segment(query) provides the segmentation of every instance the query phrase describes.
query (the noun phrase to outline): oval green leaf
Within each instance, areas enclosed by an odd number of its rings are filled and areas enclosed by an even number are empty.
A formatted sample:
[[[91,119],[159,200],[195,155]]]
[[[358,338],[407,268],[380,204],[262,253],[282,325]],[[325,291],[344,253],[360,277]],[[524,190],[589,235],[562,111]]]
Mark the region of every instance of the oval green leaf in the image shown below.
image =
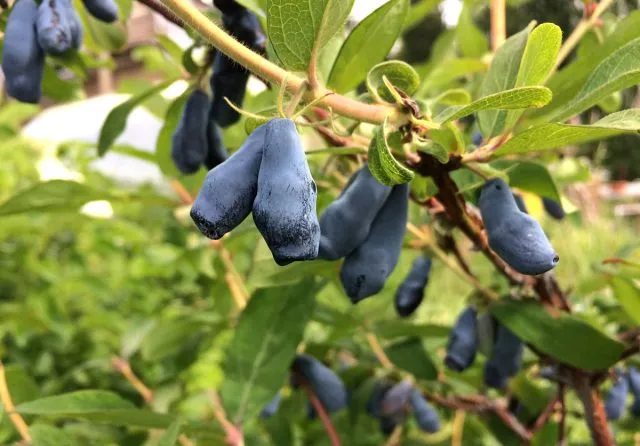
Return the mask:
[[[573,316],[562,313],[554,317],[547,313],[538,303],[531,301],[524,302],[504,301],[493,305],[490,309],[491,313],[503,324],[524,341],[532,345],[538,350],[552,357],[562,363],[589,371],[601,370],[609,368],[619,360],[624,350],[624,345],[610,338],[592,326]]]
[[[339,93],[345,93],[357,87],[365,78],[370,68],[384,59],[388,54],[401,31],[409,6],[409,0],[390,0],[367,17],[354,28],[342,46],[329,76],[328,87]]]

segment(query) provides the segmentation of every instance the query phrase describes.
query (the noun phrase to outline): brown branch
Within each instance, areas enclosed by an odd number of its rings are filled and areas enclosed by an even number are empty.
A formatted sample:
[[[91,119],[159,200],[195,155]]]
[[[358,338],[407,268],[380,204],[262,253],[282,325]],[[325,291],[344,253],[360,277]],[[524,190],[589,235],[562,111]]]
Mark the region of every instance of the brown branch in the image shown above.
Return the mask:
[[[560,387],[558,393],[551,399],[547,405],[543,410],[536,420],[533,426],[530,430],[532,436],[538,431],[546,424],[553,414],[561,398]]]
[[[442,406],[457,410],[463,410],[467,412],[473,412],[477,413],[488,412],[495,414],[508,427],[525,442],[530,441],[532,436],[522,423],[503,405],[486,397],[478,395],[470,396],[463,396],[445,397],[435,394],[425,394],[426,398]]]
[[[6,378],[5,369],[4,365],[0,360],[0,401],[4,409],[4,412],[8,414],[11,421],[23,440],[27,445],[31,445],[32,439],[30,435],[28,426],[20,414],[15,411],[15,407],[11,397]]]
[[[583,404],[586,420],[589,427],[594,444],[598,446],[614,446],[615,442],[611,435],[607,421],[603,403],[597,390],[592,387],[588,376],[579,371],[575,371],[573,375],[573,385],[579,398]]]
[[[393,364],[386,354],[377,337],[374,332],[368,330],[366,334],[366,339],[375,355],[378,360],[384,368],[389,369],[393,369],[394,365]]]
[[[146,6],[150,9],[159,14],[169,21],[179,26],[184,28],[185,25],[178,15],[177,15],[168,7],[159,0],[137,0]]]
[[[223,407],[217,392],[213,390],[209,390],[208,393],[211,403],[214,416],[225,432],[226,434],[226,443],[230,446],[244,446],[244,437],[241,429],[230,422]]]
[[[561,383],[558,388],[560,411],[560,418],[558,424],[558,446],[566,446],[566,415],[565,390],[565,386]]]

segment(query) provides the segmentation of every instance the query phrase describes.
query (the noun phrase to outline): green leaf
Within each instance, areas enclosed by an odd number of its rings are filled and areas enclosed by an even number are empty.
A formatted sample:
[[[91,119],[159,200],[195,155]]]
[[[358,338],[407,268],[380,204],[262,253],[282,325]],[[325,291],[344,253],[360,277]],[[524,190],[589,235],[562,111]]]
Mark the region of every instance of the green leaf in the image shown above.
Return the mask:
[[[519,69],[515,85],[515,87],[521,87],[538,85],[542,85],[555,66],[562,41],[562,31],[557,25],[549,23],[544,23],[534,29],[528,39]],[[505,128],[510,130],[524,112],[521,111],[514,111],[507,114]]]
[[[172,137],[178,125],[184,108],[190,93],[189,89],[180,96],[174,100],[168,108],[165,117],[164,123],[157,137],[155,153],[156,158],[156,162],[163,173],[168,176],[174,177],[178,177],[180,174],[171,157],[172,143]]]
[[[121,409],[133,409],[134,405],[113,392],[98,390],[83,390],[60,395],[47,397],[20,404],[16,407],[16,411],[22,414],[67,416],[72,415],[80,415],[86,413],[93,413]]]
[[[393,364],[398,367],[413,374],[417,379],[428,380],[436,380],[438,373],[436,367],[432,360],[425,350],[419,338],[415,337],[397,342],[385,348],[385,352]]]
[[[455,89],[449,89],[442,93],[437,97],[431,100],[432,103],[453,106],[466,105],[471,103],[472,99],[470,93],[464,89],[459,88]]]
[[[329,77],[328,87],[339,93],[345,93],[357,87],[365,79],[370,68],[383,60],[388,54],[401,31],[409,6],[409,0],[390,0],[372,13],[357,25],[350,34],[342,46]]]
[[[454,106],[445,110],[436,117],[435,121],[441,123],[449,122],[482,110],[522,109],[532,107],[538,108],[543,106],[550,102],[552,96],[551,92],[548,88],[539,86],[532,86],[530,87],[521,87],[507,90],[484,97],[464,106]]]
[[[396,102],[394,98],[383,81],[384,76],[391,84],[401,90],[409,96],[412,96],[416,91],[420,82],[417,72],[408,64],[404,62],[394,60],[381,63],[375,66],[369,71],[366,81],[368,90],[372,97],[392,103]]]
[[[306,70],[312,57],[317,57],[319,51],[343,26],[352,8],[354,0],[319,0],[304,2],[296,0],[267,0],[267,31],[272,46],[278,58],[287,69],[302,71]]]
[[[151,362],[156,362],[178,353],[184,346],[191,337],[200,332],[203,328],[202,324],[190,318],[172,319],[171,320],[161,321],[154,325],[146,335],[140,346],[140,352],[144,360]]]
[[[77,182],[62,180],[53,180],[46,182],[38,183],[31,187],[18,193],[10,198],[0,205],[0,216],[12,215],[29,212],[60,212],[73,210],[74,211],[89,201],[109,199],[114,197],[107,192],[98,190]]]
[[[640,82],[640,37],[626,44],[601,62],[591,74],[582,88],[572,101],[552,116],[552,120],[563,121],[591,107],[614,92],[636,85]]]
[[[290,366],[295,356],[297,346],[302,339],[304,330],[313,313],[315,298],[316,286],[313,279],[307,279],[297,284],[275,288],[260,289],[253,294],[238,323],[232,340],[228,348],[224,368],[225,376],[221,389],[221,394],[227,412],[235,423],[254,417],[284,383]]]
[[[421,0],[412,4],[408,12],[406,20],[403,28],[407,30],[412,28],[422,21],[440,2],[442,0]]]
[[[461,77],[480,72],[484,72],[487,68],[487,64],[480,59],[460,58],[451,58],[442,61],[434,65],[430,63],[418,68],[417,71],[422,78],[422,82],[417,96],[423,97],[431,90],[446,86],[456,79]]]
[[[166,430],[162,436],[158,441],[155,446],[175,446],[177,443],[181,428],[182,424],[178,418],[176,421],[172,422],[170,426]]]
[[[640,324],[640,288],[638,288],[632,280],[618,276],[610,277],[610,283],[616,298],[627,314],[631,319]]]
[[[436,195],[439,191],[438,187],[435,183],[431,177],[426,177],[419,175],[415,176],[410,185],[412,194],[420,201],[425,201],[430,198]]]
[[[495,157],[514,154],[546,151],[570,145],[575,145],[595,140],[599,140],[625,133],[637,133],[640,129],[640,109],[630,109],[608,115],[595,123],[590,125],[545,124],[525,131],[517,135],[498,148],[494,153]]]
[[[173,83],[176,79],[169,79],[154,86],[142,93],[129,99],[111,110],[102,126],[99,137],[98,144],[98,154],[101,156],[105,154],[125,128],[128,117],[132,110],[149,98],[159,93]]]
[[[482,97],[489,96],[507,90],[514,88],[518,74],[521,61],[529,35],[535,23],[531,23],[528,27],[507,39],[503,45],[499,48],[495,54],[489,70],[484,79],[480,89],[480,93]],[[505,129],[506,116],[507,112],[503,111],[484,110],[478,113],[479,126],[482,133],[486,138],[492,137],[501,133]]]
[[[32,438],[32,442],[30,444],[33,446],[79,446],[79,443],[75,440],[73,436],[61,429],[45,424],[35,424],[30,426],[29,427],[29,432]]]
[[[489,47],[485,33],[478,28],[473,21],[472,9],[467,1],[461,12],[456,29],[456,39],[457,45],[463,57],[474,58],[479,58],[489,51]]]
[[[387,142],[386,127],[387,120],[385,123],[376,129],[370,144],[368,154],[368,165],[371,172],[374,177],[383,184],[389,186],[406,183],[412,180],[414,176],[414,172],[409,169],[395,159],[391,153],[390,147]]]
[[[425,140],[421,141],[416,139],[414,142],[414,146],[417,150],[431,155],[436,158],[439,162],[444,164],[448,162],[449,158],[449,152],[446,148],[434,141],[430,140]]]
[[[562,363],[589,371],[601,370],[609,368],[619,360],[624,350],[624,345],[610,338],[592,326],[573,316],[561,313],[554,317],[547,313],[538,303],[530,301],[505,301],[493,305],[490,309],[491,313],[503,324],[524,341],[531,344],[538,350],[552,357]]]
[[[615,30],[602,41],[592,45],[585,51],[578,51],[576,59],[565,68],[555,74],[546,85],[553,90],[554,99],[551,104],[539,113],[534,114],[539,115],[546,114],[563,106],[576,96],[591,74],[602,61],[627,43],[640,36],[640,10],[631,13],[615,27]]]
[[[558,188],[553,178],[545,165],[536,161],[527,161],[501,160],[490,164],[491,166],[504,171],[508,171],[509,183],[511,187],[515,187],[553,200],[560,203],[561,199]]]

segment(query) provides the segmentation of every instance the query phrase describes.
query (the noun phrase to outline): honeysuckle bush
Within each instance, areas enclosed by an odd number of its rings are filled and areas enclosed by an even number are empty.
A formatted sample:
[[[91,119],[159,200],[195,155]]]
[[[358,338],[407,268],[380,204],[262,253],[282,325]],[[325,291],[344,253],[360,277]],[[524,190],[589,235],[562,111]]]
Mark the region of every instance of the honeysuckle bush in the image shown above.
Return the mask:
[[[72,140],[52,153],[20,136],[20,124],[38,112],[38,107],[7,100],[1,106],[0,232],[1,348],[0,400],[4,409],[0,427],[1,444],[241,445],[523,444],[632,444],[640,426],[629,395],[620,419],[607,421],[603,402],[638,361],[640,308],[638,233],[618,220],[586,221],[564,193],[570,185],[588,180],[598,165],[565,149],[640,131],[640,112],[616,100],[620,91],[635,87],[640,79],[640,11],[617,12],[610,1],[586,2],[585,15],[573,33],[563,36],[557,25],[534,22],[502,43],[499,30],[491,34],[474,24],[474,15],[491,6],[494,21],[501,11],[483,1],[466,1],[458,26],[438,36],[428,61],[412,66],[393,58],[393,43],[440,2],[389,0],[349,31],[343,27],[354,1],[248,0],[215,4],[247,9],[258,16],[266,41],[248,51],[221,31],[225,21],[217,7],[204,15],[187,2],[174,0],[150,5],[185,27],[195,41],[185,52],[162,35],[156,44],[137,48],[133,55],[161,79],[154,85],[129,80],[119,88],[133,95],[106,117],[96,149]],[[257,94],[248,91],[238,108],[240,120],[222,131],[224,145],[232,154],[257,127],[284,114],[297,122],[317,191],[318,216],[335,200],[351,175],[365,163],[378,181],[386,185],[410,184],[409,224],[399,261],[380,292],[354,305],[345,294],[339,277],[341,261],[312,260],[279,267],[250,218],[217,242],[206,240],[188,216],[207,170],[183,176],[172,161],[172,140],[189,95],[209,77],[216,50],[248,68],[270,87]],[[540,276],[525,276],[506,266],[487,244],[477,206],[479,192],[486,179],[499,177],[524,198],[529,214],[540,221],[561,261],[555,269]],[[491,336],[482,336],[476,361],[461,374],[445,366],[446,346],[458,314],[469,305],[492,317],[526,343],[522,366],[503,389],[488,389],[482,376],[492,345]],[[106,26],[80,14],[85,29],[82,49],[46,59],[41,91],[47,98],[61,102],[81,98],[89,70],[104,63],[104,52],[121,49],[131,3],[119,2],[120,22]],[[386,435],[365,407],[376,382],[410,382],[435,409],[440,431],[426,434],[412,417],[398,421]],[[156,163],[176,193],[170,197],[149,186],[130,191],[90,169],[90,161],[112,150]],[[348,393],[347,407],[329,414],[311,402],[319,389],[292,363],[302,352],[321,361],[339,377]],[[145,107],[165,121],[153,156],[115,143],[134,107]],[[412,316],[399,318],[393,300],[416,258],[424,254],[433,259],[423,302]],[[82,173],[82,181],[40,180],[39,161],[53,156]],[[79,208],[95,200],[108,200],[114,216],[102,220]],[[561,204],[567,217],[557,222],[543,211],[542,197]],[[180,79],[192,86],[174,100],[159,94]],[[267,417],[261,412],[279,392],[281,405]]]

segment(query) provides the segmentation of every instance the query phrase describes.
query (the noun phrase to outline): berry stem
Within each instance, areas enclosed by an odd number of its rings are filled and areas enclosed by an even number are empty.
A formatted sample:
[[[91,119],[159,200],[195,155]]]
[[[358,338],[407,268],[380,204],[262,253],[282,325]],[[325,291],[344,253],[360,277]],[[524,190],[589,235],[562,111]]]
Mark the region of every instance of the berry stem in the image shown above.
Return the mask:
[[[217,49],[258,76],[280,86],[287,77],[286,88],[294,95],[307,80],[292,74],[243,45],[217,26],[188,0],[164,0],[164,4],[170,8],[184,23],[192,28]],[[367,104],[342,95],[334,94],[322,87],[314,91],[310,91],[304,96],[308,101],[325,96],[320,102],[320,104],[333,109],[336,113],[356,120],[378,124],[383,123],[387,116],[392,122],[403,123],[408,118],[396,109],[386,105],[374,104]]]
[[[19,413],[15,411],[15,407],[12,400],[6,378],[5,369],[3,364],[0,360],[0,401],[2,404],[5,413],[8,414],[11,421],[26,444],[31,444],[32,441],[27,424]]]

